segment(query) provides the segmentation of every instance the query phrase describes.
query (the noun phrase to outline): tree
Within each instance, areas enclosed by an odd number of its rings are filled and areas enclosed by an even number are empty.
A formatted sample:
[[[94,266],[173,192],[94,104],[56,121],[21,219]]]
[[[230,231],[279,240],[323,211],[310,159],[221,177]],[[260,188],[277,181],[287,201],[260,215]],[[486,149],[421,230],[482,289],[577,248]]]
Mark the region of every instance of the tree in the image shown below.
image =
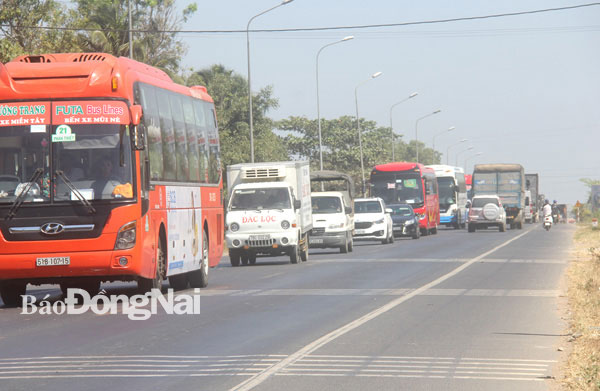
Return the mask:
[[[29,54],[33,55],[51,52],[65,52],[78,50],[75,33],[67,30],[46,29],[42,27],[63,27],[71,24],[74,16],[69,10],[59,3],[53,0],[2,0],[0,4],[0,62],[5,63],[20,55]]]
[[[338,119],[330,120],[321,119],[323,154],[323,168],[327,170],[336,170],[352,175],[359,192],[362,179],[360,159],[360,151],[356,121],[355,117],[343,116]],[[313,120],[302,117],[291,117],[277,123],[278,128],[288,133],[285,137],[285,144],[291,156],[310,160],[312,171],[320,168],[319,160],[318,127],[317,120]],[[390,127],[378,127],[376,122],[361,119],[361,138],[363,149],[363,156],[364,174],[367,181],[372,168],[376,165],[392,161],[391,156]],[[397,161],[415,161],[415,142],[411,141],[408,145],[397,136],[395,142],[396,147],[395,156]],[[439,162],[440,154],[421,144],[420,153],[420,160],[426,164],[431,164]]]
[[[215,65],[211,67],[193,72],[187,79],[186,85],[201,85],[206,86],[209,93],[215,101],[218,119],[223,164],[227,165],[250,161],[250,141],[247,86],[247,79],[222,65]],[[278,107],[278,100],[272,97],[272,87],[265,87],[253,96],[254,132],[255,162],[288,160],[288,155],[280,137],[275,134],[273,121],[266,116],[268,110]]]
[[[134,59],[159,68],[165,71],[173,78],[181,81],[177,75],[179,68],[180,59],[184,56],[186,49],[176,32],[181,26],[197,9],[195,2],[189,5],[179,14],[175,13],[175,0],[130,0],[132,8],[132,20],[133,30],[143,31],[133,33],[133,49]],[[78,38],[84,51],[93,52],[104,52],[119,56],[129,56],[129,33],[128,0],[77,0],[77,12],[81,16],[77,24],[78,28],[95,29],[91,31],[83,31],[78,34]]]

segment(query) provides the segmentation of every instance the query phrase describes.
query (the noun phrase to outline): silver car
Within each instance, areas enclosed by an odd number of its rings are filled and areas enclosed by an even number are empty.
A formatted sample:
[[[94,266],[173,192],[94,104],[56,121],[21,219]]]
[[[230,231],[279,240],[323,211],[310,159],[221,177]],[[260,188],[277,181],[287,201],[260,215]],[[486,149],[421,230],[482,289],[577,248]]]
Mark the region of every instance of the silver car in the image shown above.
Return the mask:
[[[467,205],[469,207],[468,220],[468,231],[473,233],[477,229],[486,229],[491,226],[494,227],[498,227],[500,232],[504,232],[506,229],[506,213],[500,199],[497,195],[480,195],[472,198],[471,203]]]

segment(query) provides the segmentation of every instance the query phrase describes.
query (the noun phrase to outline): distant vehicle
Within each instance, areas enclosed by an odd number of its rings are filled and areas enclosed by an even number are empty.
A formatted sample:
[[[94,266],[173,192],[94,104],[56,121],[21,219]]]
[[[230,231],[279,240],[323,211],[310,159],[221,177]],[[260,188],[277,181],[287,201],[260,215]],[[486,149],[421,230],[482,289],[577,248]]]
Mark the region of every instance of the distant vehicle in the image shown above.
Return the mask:
[[[334,171],[313,171],[310,175],[312,189],[326,189],[330,191],[312,191],[311,196],[313,227],[309,235],[309,248],[339,248],[341,253],[346,253],[353,250],[354,213],[353,209],[354,185],[352,178],[346,174]]]
[[[288,162],[256,163],[245,163],[227,166],[227,176],[229,191],[229,201],[227,207],[225,236],[232,266],[254,264],[259,253],[274,256],[285,254],[289,255],[291,263],[308,260],[308,233],[312,228],[312,218],[309,161],[290,161]]]
[[[486,229],[491,226],[498,227],[500,232],[504,232],[506,229],[506,213],[500,198],[495,195],[477,195],[473,197],[470,205],[468,219],[468,232],[474,232],[478,229]]]
[[[472,174],[465,174],[465,181],[466,185],[467,195],[468,200],[471,200],[472,198]]]
[[[467,192],[464,171],[461,167],[457,167],[445,165],[430,165],[429,167],[434,169],[438,184],[440,217],[440,223],[447,226],[456,228],[465,228],[467,217],[466,205],[467,201]]]
[[[540,197],[539,190],[539,176],[536,172],[536,174],[525,174],[525,190],[530,190],[530,205],[532,216],[530,221],[534,223],[538,221],[540,217],[540,211],[543,205],[544,197]]]
[[[528,189],[525,192],[525,199],[523,213],[524,219],[526,223],[532,223],[534,219],[533,205],[532,207],[533,202],[531,199],[531,193]]]
[[[499,196],[506,211],[506,218],[508,223],[512,229],[516,228],[521,229],[524,219],[523,212],[525,201],[525,183],[523,167],[519,164],[479,164],[474,166],[473,181],[473,193],[474,197],[481,195],[497,195]]]
[[[384,244],[393,243],[394,239],[393,230],[393,225],[391,216],[392,210],[386,207],[384,201],[378,197],[371,198],[361,198],[355,200],[355,227],[354,238],[357,240],[380,240]]]
[[[398,162],[378,165],[373,168],[370,179],[372,196],[380,197],[388,204],[406,203],[412,206],[419,219],[419,224],[422,235],[435,234],[440,223],[438,188],[437,180],[434,170],[418,163],[404,162]]]
[[[551,228],[553,224],[553,219],[552,215],[546,215],[548,216],[544,216],[544,221],[543,225],[546,230],[549,231]]]
[[[409,236],[415,239],[419,239],[420,237],[419,221],[411,205],[407,204],[395,204],[387,206],[392,210],[391,216],[393,224],[393,232],[395,237]]]

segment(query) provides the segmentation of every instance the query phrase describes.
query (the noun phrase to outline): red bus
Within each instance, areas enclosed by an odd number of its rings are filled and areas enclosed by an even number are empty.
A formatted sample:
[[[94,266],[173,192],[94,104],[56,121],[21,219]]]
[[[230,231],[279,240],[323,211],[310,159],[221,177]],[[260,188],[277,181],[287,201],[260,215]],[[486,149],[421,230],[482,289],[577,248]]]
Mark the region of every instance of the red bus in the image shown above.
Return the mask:
[[[423,235],[433,234],[437,233],[437,228],[440,223],[439,201],[437,180],[433,169],[418,163],[404,162],[394,162],[375,166],[372,170],[370,180],[372,196],[381,197],[387,205],[400,204],[410,204],[419,218],[420,229]]]
[[[204,87],[187,87],[176,84],[163,71],[129,59],[100,53],[24,55],[0,66],[0,295],[5,305],[18,305],[28,284],[59,283],[62,290],[77,286],[95,295],[104,281],[136,281],[142,292],[161,287],[166,277],[174,289],[206,286],[209,268],[219,264],[223,249],[223,212],[219,141],[214,103]]]

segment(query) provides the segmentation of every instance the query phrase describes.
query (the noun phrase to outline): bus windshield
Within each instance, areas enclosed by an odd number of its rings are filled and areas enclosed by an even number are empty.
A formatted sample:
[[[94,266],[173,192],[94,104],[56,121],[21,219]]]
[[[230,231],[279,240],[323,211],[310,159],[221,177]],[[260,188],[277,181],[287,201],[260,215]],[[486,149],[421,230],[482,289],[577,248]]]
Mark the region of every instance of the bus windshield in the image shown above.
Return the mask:
[[[0,136],[0,203],[11,203],[24,191],[29,187],[28,193],[24,195],[23,202],[31,202],[42,203],[51,201],[50,189],[54,189],[54,201],[78,201],[77,197],[61,177],[55,174],[60,170],[82,196],[89,200],[133,198],[131,152],[129,135],[126,125],[111,125],[91,124],[89,125],[72,125],[61,135],[67,125],[52,126],[40,125],[3,127]],[[36,169],[43,169],[43,174],[30,185],[29,181]],[[123,167],[120,163],[121,148],[124,156]],[[123,131],[122,148],[120,143],[120,131]],[[47,132],[52,128],[52,134]]]
[[[454,179],[453,177],[437,177],[438,184],[439,198],[439,203],[441,208],[446,210],[451,205],[456,203],[456,189]]]
[[[392,204],[403,203],[412,205],[414,207],[422,206],[424,202],[423,195],[423,187],[422,180],[419,175],[400,174],[394,175],[383,175],[373,179],[372,188],[373,196],[382,198],[386,204]]]

